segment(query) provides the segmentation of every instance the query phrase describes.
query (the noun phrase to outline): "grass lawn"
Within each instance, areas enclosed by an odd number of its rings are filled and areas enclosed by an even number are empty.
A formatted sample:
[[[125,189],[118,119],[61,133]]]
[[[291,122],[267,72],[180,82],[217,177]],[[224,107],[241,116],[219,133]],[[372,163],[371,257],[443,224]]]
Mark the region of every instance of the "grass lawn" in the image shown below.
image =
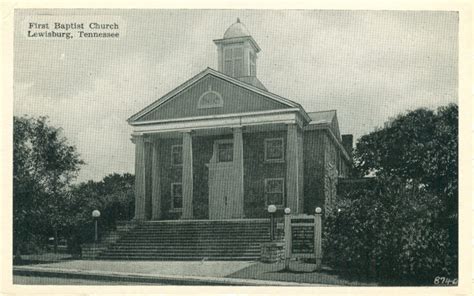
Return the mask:
[[[37,254],[21,255],[21,261],[18,261],[14,260],[14,265],[24,265],[41,264],[59,262],[67,260],[72,260],[73,258],[71,254],[61,253],[44,253],[42,254]]]
[[[283,271],[284,267],[284,262],[274,263],[263,263],[259,262],[226,276],[231,278],[254,279],[262,280],[281,281],[315,284],[347,286],[376,286],[377,283],[367,280],[365,276],[356,275],[341,271],[335,271],[328,268],[324,268],[320,271],[315,271],[315,264],[305,263],[298,261],[292,261],[290,264],[290,271]]]

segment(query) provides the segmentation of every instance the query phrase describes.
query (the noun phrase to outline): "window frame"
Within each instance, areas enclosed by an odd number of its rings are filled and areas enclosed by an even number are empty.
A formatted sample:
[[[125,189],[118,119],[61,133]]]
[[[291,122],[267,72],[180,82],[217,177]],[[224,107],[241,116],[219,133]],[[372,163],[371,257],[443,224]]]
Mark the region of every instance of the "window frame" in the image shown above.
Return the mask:
[[[181,167],[183,165],[182,162],[182,156],[181,159],[181,163],[175,163],[174,160],[174,149],[178,147],[182,148],[181,149],[181,156],[183,155],[183,145],[181,144],[171,145],[171,165],[174,167]]]
[[[245,53],[245,49],[243,45],[239,44],[239,45],[232,46],[228,46],[223,49],[223,69],[224,74],[234,77],[241,77],[245,76],[244,69],[245,58],[244,57]],[[241,59],[242,63],[241,76],[236,76],[236,61]],[[239,57],[234,57],[234,50],[236,50],[237,49],[241,49],[243,54]],[[231,63],[231,69],[230,73],[227,73],[226,64],[229,60]],[[230,58],[225,54],[226,50],[230,51]]]
[[[269,181],[281,181],[282,183],[282,189],[281,196],[282,194],[281,202],[283,203],[279,204],[273,204],[278,208],[283,208],[285,204],[285,178],[280,178],[282,177],[278,178],[265,178],[264,181],[264,191],[265,201],[265,205],[267,208],[270,204],[269,205],[268,195],[266,194],[270,194],[281,193],[279,192],[267,192],[267,185]]]
[[[198,109],[202,109],[219,108],[223,107],[224,103],[223,99],[221,94],[215,91],[209,90],[208,90],[201,95],[198,100]],[[203,98],[209,94],[214,94],[218,99],[220,101],[214,104],[204,104],[203,102]]]
[[[224,164],[229,163],[233,163],[234,159],[233,158],[234,147],[234,143],[233,139],[220,139],[214,141],[214,153],[216,158],[215,159],[216,163],[220,163]],[[225,162],[219,161],[219,144],[232,144],[232,159],[231,161],[227,161]]]
[[[249,76],[255,76],[257,75],[256,70],[256,54],[254,52],[250,51],[249,52]],[[252,67],[254,71],[254,73],[252,73],[252,72]]]
[[[264,161],[270,163],[281,163],[285,162],[285,148],[284,139],[281,137],[277,138],[265,138],[264,141]],[[282,156],[280,159],[269,159],[267,153],[267,143],[271,141],[276,141],[274,140],[278,140],[281,142]]]
[[[171,190],[170,194],[171,198],[171,211],[180,211],[182,210],[182,206],[181,208],[176,208],[174,205],[174,198],[175,200],[174,191],[174,186],[178,186],[177,185],[181,186],[181,199],[182,199],[181,203],[183,203],[183,195],[182,197],[183,189],[182,182],[172,182],[171,185]]]

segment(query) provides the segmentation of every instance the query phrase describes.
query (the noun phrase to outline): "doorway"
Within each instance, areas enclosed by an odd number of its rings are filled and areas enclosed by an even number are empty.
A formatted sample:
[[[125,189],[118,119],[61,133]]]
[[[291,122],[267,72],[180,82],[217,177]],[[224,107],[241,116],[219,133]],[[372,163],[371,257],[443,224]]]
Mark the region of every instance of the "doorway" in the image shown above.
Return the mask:
[[[209,220],[240,218],[238,208],[239,207],[236,187],[237,186],[235,177],[236,171],[233,159],[233,139],[223,139],[214,141],[213,150],[213,155],[208,165],[209,171]]]

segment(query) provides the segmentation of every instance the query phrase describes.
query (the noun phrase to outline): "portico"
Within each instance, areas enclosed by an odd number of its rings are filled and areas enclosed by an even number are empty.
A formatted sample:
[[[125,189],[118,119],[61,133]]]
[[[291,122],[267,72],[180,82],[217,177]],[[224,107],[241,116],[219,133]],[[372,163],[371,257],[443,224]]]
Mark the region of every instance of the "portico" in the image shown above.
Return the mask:
[[[179,144],[170,146],[177,148],[181,143],[182,151],[175,154],[181,157],[181,161],[175,161],[181,176],[181,186],[182,203],[181,207],[171,207],[166,211],[175,211],[177,219],[190,219],[203,218],[194,216],[194,177],[195,173],[193,156],[197,153],[203,154],[202,149],[206,149],[207,160],[205,164],[207,171],[208,193],[208,219],[231,219],[246,218],[244,201],[245,187],[245,166],[249,171],[258,160],[247,157],[247,161],[244,160],[244,137],[250,139],[263,133],[285,135],[284,158],[273,163],[269,161],[266,166],[279,165],[287,166],[278,176],[285,178],[287,200],[281,205],[288,205],[296,210],[301,203],[302,159],[302,128],[303,116],[296,110],[289,111],[285,110],[280,112],[265,112],[261,114],[246,114],[204,119],[189,119],[187,123],[180,121],[173,124],[166,122],[157,122],[140,125],[132,136],[136,149],[135,167],[136,181],[135,220],[161,220],[164,216],[162,187],[170,184],[161,178],[165,173],[160,168],[160,158],[173,157],[173,155],[162,155],[167,141]],[[260,209],[265,210],[265,202]],[[207,141],[207,145],[198,144]],[[200,125],[193,129],[188,127]],[[196,143],[201,147],[195,148]],[[271,117],[271,123],[267,122]]]

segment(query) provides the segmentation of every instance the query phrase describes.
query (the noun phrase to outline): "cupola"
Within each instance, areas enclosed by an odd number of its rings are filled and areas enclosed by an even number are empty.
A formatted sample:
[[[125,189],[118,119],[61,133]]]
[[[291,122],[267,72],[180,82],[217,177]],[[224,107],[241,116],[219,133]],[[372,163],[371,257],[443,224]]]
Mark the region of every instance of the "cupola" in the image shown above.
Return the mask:
[[[260,52],[260,48],[244,24],[237,17],[237,21],[226,30],[222,39],[213,40],[217,46],[218,56],[218,71],[247,83],[252,84],[261,88],[265,88],[256,78],[256,67],[257,53]]]

